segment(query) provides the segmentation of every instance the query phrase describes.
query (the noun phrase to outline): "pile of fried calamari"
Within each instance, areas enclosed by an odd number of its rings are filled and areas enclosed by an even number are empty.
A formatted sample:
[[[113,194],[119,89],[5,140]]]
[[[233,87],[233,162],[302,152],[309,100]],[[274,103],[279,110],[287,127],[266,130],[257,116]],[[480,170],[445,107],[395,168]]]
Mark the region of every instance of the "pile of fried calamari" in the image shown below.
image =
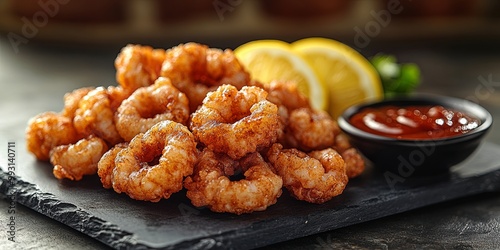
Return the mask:
[[[80,88],[64,95],[64,109],[59,113],[45,112],[30,119],[26,132],[28,150],[40,160],[51,160],[55,177],[59,179],[81,180],[84,175],[98,174],[105,188],[112,188],[118,193],[125,193],[133,199],[155,202],[185,188],[192,204],[198,207],[207,207],[214,211],[240,214],[263,210],[275,203],[282,193],[283,186],[297,199],[313,203],[323,203],[342,193],[350,179],[362,173],[365,167],[363,159],[342,134],[336,123],[326,112],[312,109],[307,98],[299,92],[295,83],[277,81],[263,84],[252,79],[231,50],[221,50],[194,43],[186,43],[166,50],[130,44],[121,50],[115,61],[118,86]]]

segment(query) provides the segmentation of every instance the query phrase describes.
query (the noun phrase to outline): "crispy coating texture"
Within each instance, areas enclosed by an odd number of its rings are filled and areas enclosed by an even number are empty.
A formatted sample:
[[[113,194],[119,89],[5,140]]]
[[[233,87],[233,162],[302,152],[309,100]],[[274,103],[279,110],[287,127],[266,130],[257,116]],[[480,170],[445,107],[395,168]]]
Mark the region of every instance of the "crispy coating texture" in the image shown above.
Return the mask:
[[[342,152],[348,150],[346,149],[352,148],[352,146],[349,141],[349,139],[347,135],[343,133],[339,133],[339,134],[335,136],[335,140],[334,147],[338,152]]]
[[[151,85],[160,75],[162,64],[165,59],[165,50],[161,49],[154,49],[149,46],[145,46],[129,44],[122,49],[115,60],[116,76],[117,82],[128,92],[132,92],[139,88]]]
[[[234,159],[238,159],[249,153],[258,151],[269,146],[276,141],[281,133],[283,128],[279,119],[277,106],[266,100],[267,93],[262,88],[245,86],[239,92],[235,86],[228,85],[224,85],[219,87],[216,91],[209,93],[203,102],[203,104],[196,112],[192,114],[190,127],[197,139],[213,151],[226,153]]]
[[[29,120],[27,128],[25,132],[28,151],[35,155],[36,159],[44,161],[49,160],[50,156],[50,151],[56,146],[74,143],[80,139],[80,136],[75,129],[71,118],[52,112],[46,112],[37,115]]]
[[[283,149],[281,144],[276,143],[268,150],[267,155],[268,159],[278,174],[283,178],[284,186],[290,191],[291,195],[299,200],[303,200],[312,203],[323,203],[342,193],[348,182],[346,171],[345,163],[341,156],[334,150],[330,148],[318,151],[313,151],[308,154],[296,149]]]
[[[178,89],[186,94],[190,101],[190,109],[193,113],[197,108],[201,104],[207,93],[214,90],[219,86],[226,84],[231,84],[239,89],[248,84],[250,78],[249,74],[235,56],[233,52],[229,49],[223,50],[211,48],[205,45],[194,43],[181,44],[166,51],[165,59],[161,71],[161,76],[170,78],[172,82]]]
[[[364,159],[361,155],[356,148],[350,148],[340,153],[342,154],[341,155],[344,160],[346,164],[346,173],[349,178],[354,178],[360,175],[364,172],[365,168],[365,161]]]
[[[109,86],[106,90],[109,99],[111,111],[116,112],[118,108],[124,100],[125,100],[134,92],[119,86]]]
[[[114,111],[112,107],[112,102],[109,97],[107,89],[103,87],[99,87],[86,94],[79,103],[79,107],[75,112],[75,116],[73,120],[75,128],[80,134],[87,135],[94,135],[103,139],[111,145],[114,145],[123,141],[116,128],[114,120]]]
[[[90,87],[83,87],[85,88],[80,88],[73,91],[64,95],[64,107],[61,113],[62,115],[70,118],[73,119],[76,111],[78,109],[79,103],[83,98],[85,96],[91,91],[96,88]]]
[[[81,180],[84,176],[97,173],[104,187],[127,195],[133,199],[155,202],[166,199],[183,188],[194,206],[208,208],[213,211],[241,214],[264,210],[278,201],[284,185],[294,198],[312,203],[323,203],[342,193],[349,179],[361,175],[365,168],[364,157],[350,144],[346,135],[341,132],[336,122],[326,112],[312,109],[308,98],[300,92],[296,83],[276,80],[266,84],[253,80],[231,50],[222,50],[195,43],[185,43],[166,50],[129,44],[120,51],[115,61],[117,86],[80,88],[64,95],[64,108],[60,113],[45,112],[30,119],[26,132],[27,148],[40,160],[50,160],[54,167],[53,173],[57,179]]]
[[[342,156],[346,163],[346,171],[349,178],[354,178],[362,174],[366,168],[366,164],[364,159],[357,149],[352,146],[349,141],[347,136],[343,133],[336,134],[335,140],[334,149],[341,153]]]
[[[185,94],[181,92],[173,86],[168,78],[159,77],[154,85],[139,88],[128,98],[121,104],[115,116],[116,128],[122,138],[126,141],[130,141],[137,134],[146,132],[151,127],[162,120],[170,120],[184,124],[186,124],[189,117],[189,102]]]
[[[171,121],[161,121],[153,126],[144,134],[141,133],[134,137],[127,147],[118,152],[115,161],[115,165],[112,176],[112,186],[115,191],[119,193],[123,192],[133,199],[156,202],[163,198],[168,199],[172,194],[181,190],[183,186],[183,181],[184,177],[192,174],[194,165],[197,160],[197,155],[196,142],[191,132],[182,124]]]
[[[211,210],[215,212],[227,212],[237,214],[250,213],[256,211],[262,211],[271,205],[275,204],[282,192],[282,179],[272,171],[271,167],[264,161],[260,154],[256,152],[248,155],[238,161],[233,160],[226,155],[216,153],[206,148],[201,155],[193,175],[186,178],[184,185],[187,190],[187,196],[191,200],[192,204],[198,207],[206,206]],[[243,172],[244,178],[240,180],[231,181],[231,167]]]
[[[262,88],[268,92],[268,96],[267,99],[276,105],[285,107],[290,112],[296,109],[301,108],[311,108],[309,100],[305,95],[300,92],[296,83],[295,82],[281,81],[272,81],[268,84],[256,81],[251,81],[250,84],[252,86],[256,86]]]
[[[98,168],[97,173],[100,178],[103,187],[107,189],[112,188],[112,184],[113,172],[116,165],[115,164],[115,160],[117,155],[120,151],[128,146],[128,143],[120,143],[118,144],[117,144],[105,153],[101,158],[98,163],[97,168]]]
[[[94,175],[97,171],[97,164],[101,157],[108,149],[106,142],[100,138],[91,136],[92,137],[81,139],[76,144],[62,145],[58,146],[52,149],[50,155],[50,162],[54,165],[53,172],[54,176],[59,179],[64,179],[64,178],[77,181],[82,179],[84,175]]]
[[[329,114],[321,110],[315,110],[308,108],[297,108],[299,109],[292,110],[289,115],[289,121],[285,130],[285,137],[284,139],[288,147],[297,148],[304,151],[319,150],[334,146],[335,141],[335,137],[340,131],[336,121],[333,120]]]
[[[268,92],[267,100],[268,100],[279,106],[279,111],[280,119],[285,126],[284,133],[280,136],[278,141],[287,148],[297,148],[303,151],[320,150],[332,147],[340,153],[344,159],[346,164],[347,174],[350,179],[360,175],[365,170],[365,161],[358,151],[351,146],[346,135],[342,133],[336,121],[332,119],[330,115],[324,111],[312,109],[308,98],[301,93],[294,82],[277,81],[273,81],[267,84],[256,81],[251,81],[250,85],[260,87],[264,89]]]

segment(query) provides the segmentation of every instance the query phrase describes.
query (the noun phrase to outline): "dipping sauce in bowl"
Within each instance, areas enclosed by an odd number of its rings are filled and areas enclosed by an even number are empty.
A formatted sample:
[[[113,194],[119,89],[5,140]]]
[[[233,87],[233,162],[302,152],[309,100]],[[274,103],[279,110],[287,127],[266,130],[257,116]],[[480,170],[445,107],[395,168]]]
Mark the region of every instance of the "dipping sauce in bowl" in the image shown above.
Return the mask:
[[[348,137],[351,143],[377,168],[395,173],[405,178],[415,174],[432,174],[445,172],[467,158],[477,149],[493,122],[491,114],[484,108],[477,104],[467,100],[445,96],[427,95],[420,94],[406,97],[397,97],[375,102],[359,104],[348,108],[338,119],[339,126]]]
[[[448,108],[438,105],[433,106],[429,105],[409,106],[401,107],[390,105],[380,107],[366,108],[355,114],[350,119],[350,123],[361,130],[374,134],[384,136],[400,139],[423,139],[444,138],[464,134],[471,131],[480,125],[480,120],[460,111]]]

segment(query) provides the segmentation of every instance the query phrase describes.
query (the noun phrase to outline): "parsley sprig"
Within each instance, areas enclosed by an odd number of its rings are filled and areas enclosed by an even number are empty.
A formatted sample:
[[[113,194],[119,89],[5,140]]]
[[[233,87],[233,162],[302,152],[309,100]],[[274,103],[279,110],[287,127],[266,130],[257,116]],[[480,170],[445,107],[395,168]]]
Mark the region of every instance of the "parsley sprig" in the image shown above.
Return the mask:
[[[385,97],[389,97],[397,95],[411,94],[420,83],[421,79],[420,69],[415,63],[409,63],[401,64],[397,62],[396,57],[392,55],[377,54],[369,60],[378,72],[382,82]]]

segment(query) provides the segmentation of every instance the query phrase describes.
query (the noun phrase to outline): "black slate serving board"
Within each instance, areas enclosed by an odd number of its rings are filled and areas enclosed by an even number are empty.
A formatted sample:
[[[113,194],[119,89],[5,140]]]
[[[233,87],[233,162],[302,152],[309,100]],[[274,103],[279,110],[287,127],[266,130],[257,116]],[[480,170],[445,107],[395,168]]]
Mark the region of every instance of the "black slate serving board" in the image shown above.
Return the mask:
[[[492,143],[484,143],[475,154],[463,163],[455,167],[447,174],[427,177],[415,176],[396,178],[392,175],[369,168],[362,176],[350,181],[343,194],[324,204],[316,205],[295,200],[285,191],[276,204],[265,211],[242,215],[220,214],[193,207],[182,191],[165,200],[155,203],[137,201],[103,188],[97,176],[86,177],[81,182],[59,181],[53,177],[50,164],[37,161],[26,152],[24,143],[18,140],[17,147],[15,178],[10,180],[5,157],[0,158],[0,193],[14,199],[20,203],[92,237],[114,248],[163,249],[185,248],[192,249],[214,249],[223,248],[246,249],[264,246],[271,244],[363,222],[449,200],[481,193],[500,190],[500,146]]]

